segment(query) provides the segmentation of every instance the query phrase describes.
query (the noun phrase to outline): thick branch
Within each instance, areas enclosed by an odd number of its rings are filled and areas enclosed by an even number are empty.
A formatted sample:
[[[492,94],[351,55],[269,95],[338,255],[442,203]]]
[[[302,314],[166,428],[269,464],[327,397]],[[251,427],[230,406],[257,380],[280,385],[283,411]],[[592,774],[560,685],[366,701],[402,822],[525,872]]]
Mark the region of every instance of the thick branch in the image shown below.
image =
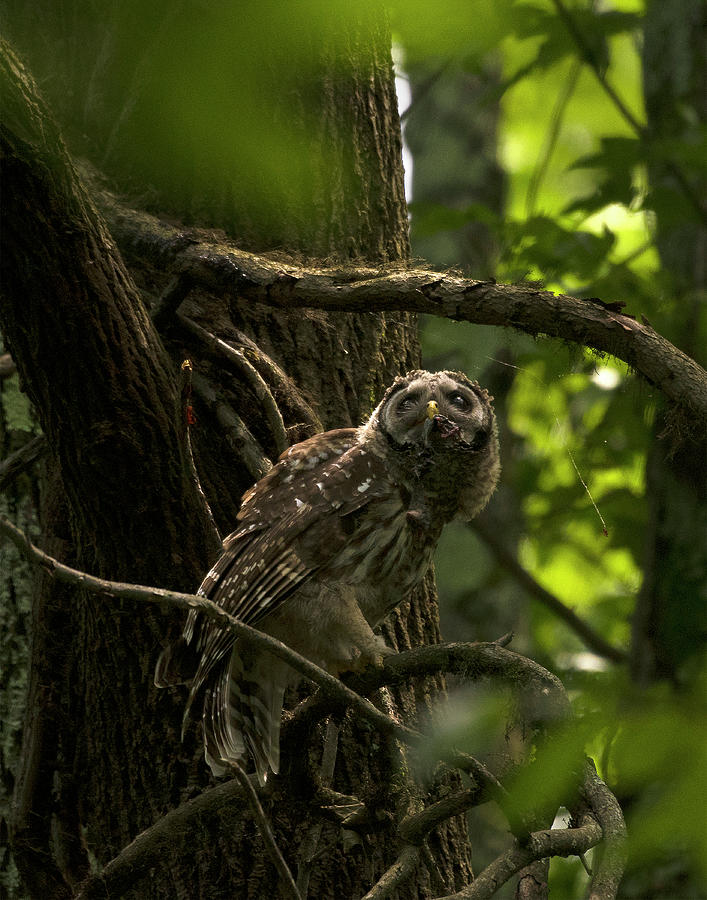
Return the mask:
[[[425,269],[407,268],[384,272],[373,268],[327,269],[301,266],[248,253],[227,244],[203,240],[203,234],[170,226],[146,214],[121,207],[104,193],[97,198],[117,241],[160,263],[188,273],[195,282],[231,297],[234,301],[245,300],[283,309],[305,307],[352,312],[411,311],[481,324],[516,328],[533,335],[543,334],[588,346],[623,360],[661,390],[669,402],[683,408],[695,429],[707,427],[707,373],[694,361],[651,328],[616,310],[615,305],[553,293],[530,285],[505,285]]]
[[[142,832],[97,874],[85,881],[75,900],[103,900],[107,897],[119,897],[147,874],[160,855],[168,852],[187,826],[197,820],[202,822],[215,821],[223,810],[232,809],[237,802],[245,802],[242,787],[235,779],[216,787],[182,804],[162,817],[151,827]]]
[[[384,900],[388,897],[403,883],[412,875],[419,861],[420,853],[420,848],[408,845],[403,848],[393,864],[381,877],[362,900]]]

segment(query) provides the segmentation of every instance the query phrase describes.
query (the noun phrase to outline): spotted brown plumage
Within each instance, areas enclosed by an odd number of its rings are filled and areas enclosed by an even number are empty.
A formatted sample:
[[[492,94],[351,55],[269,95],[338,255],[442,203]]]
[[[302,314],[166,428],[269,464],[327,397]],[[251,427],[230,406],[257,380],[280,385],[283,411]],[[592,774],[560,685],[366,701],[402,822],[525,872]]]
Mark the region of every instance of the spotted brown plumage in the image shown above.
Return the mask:
[[[224,542],[223,552],[198,590],[244,622],[274,636],[333,673],[380,662],[388,648],[372,630],[423,578],[444,524],[456,516],[470,519],[486,504],[497,482],[499,467],[495,419],[489,394],[461,373],[415,371],[395,380],[364,426],[326,431],[288,449],[269,473],[244,495],[236,529]],[[158,662],[154,682],[161,686],[185,677],[182,663],[188,650],[197,661],[185,713],[185,724],[194,701],[203,693],[203,727],[206,758],[215,775],[225,772],[230,761],[242,761],[249,753],[261,782],[279,767],[279,729],[284,689],[294,674],[285,664],[238,641],[229,633],[191,611],[179,644],[165,650]]]

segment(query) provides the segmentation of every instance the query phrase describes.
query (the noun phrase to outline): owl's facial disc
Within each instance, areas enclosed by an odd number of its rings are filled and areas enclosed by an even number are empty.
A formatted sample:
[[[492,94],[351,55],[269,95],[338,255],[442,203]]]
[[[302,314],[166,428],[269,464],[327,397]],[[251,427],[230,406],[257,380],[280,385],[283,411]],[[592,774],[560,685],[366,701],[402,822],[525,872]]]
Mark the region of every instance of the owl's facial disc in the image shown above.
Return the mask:
[[[492,427],[492,415],[485,397],[476,384],[471,382],[458,372],[418,372],[407,383],[403,380],[393,389],[384,404],[380,416],[380,421],[386,435],[394,445],[435,449],[440,451],[482,449]]]

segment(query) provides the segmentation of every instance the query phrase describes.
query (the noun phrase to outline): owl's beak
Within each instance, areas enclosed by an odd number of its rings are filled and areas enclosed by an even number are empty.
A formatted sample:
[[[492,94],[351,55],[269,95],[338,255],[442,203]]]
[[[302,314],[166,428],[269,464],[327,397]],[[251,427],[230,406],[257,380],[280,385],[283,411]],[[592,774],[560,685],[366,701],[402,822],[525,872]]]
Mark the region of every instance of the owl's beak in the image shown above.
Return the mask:
[[[427,404],[424,418],[422,421],[422,434],[424,446],[428,444],[431,434],[435,427],[435,417],[438,413],[438,403],[431,399]]]

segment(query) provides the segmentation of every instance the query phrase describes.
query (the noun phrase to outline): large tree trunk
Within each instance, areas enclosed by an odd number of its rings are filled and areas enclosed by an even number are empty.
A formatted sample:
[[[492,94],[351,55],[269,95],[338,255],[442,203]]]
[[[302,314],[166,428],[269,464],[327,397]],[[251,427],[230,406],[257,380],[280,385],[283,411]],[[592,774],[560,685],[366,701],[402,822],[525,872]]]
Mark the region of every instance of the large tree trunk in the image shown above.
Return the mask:
[[[129,275],[26,75],[8,51],[3,76],[10,108],[3,129],[5,223],[2,326],[50,445],[53,477],[45,505],[45,542],[59,557],[113,579],[193,589],[214,555],[205,513],[189,473],[179,415],[178,363],[188,353],[214,402],[198,404],[197,462],[218,523],[224,532],[234,524],[240,494],[254,478],[238,445],[225,433],[224,410],[238,413],[271,459],[275,445],[253,391],[171,320],[159,338],[143,305],[170,282],[157,255],[147,260],[124,247]],[[129,28],[119,3],[104,28],[85,11],[83,39],[67,41],[68,26],[51,4],[28,4],[55,27],[53,53],[41,57],[26,39],[32,66],[54,73],[46,88],[56,98],[68,133],[89,135],[82,149],[105,164],[123,190],[150,188],[151,207],[204,225],[225,227],[241,244],[255,250],[277,247],[304,255],[382,263],[406,258],[407,240],[399,135],[387,31],[380,21],[355,21],[295,48],[282,42],[282,23],[253,21],[239,37],[259,50],[233,66],[228,83],[243,103],[259,77],[243,68],[268,57],[260,89],[280,82],[290,53],[316,51],[311,68],[293,75],[274,103],[262,102],[254,134],[275,126],[312,154],[293,154],[293,171],[260,173],[252,145],[237,156],[201,158],[218,123],[195,118],[149,132],[150,114],[166,113],[153,77],[168,50],[180,60],[167,86],[188,112],[219,85],[221,122],[244,115],[220,80],[225,61],[239,57],[225,39],[211,48],[218,62],[199,70],[189,65],[205,58],[185,53],[184,12],[155,11],[150,39]],[[179,744],[183,692],[156,692],[150,676],[160,645],[182,625],[178,618],[42,585],[35,598],[31,685],[23,761],[15,798],[14,844],[18,863],[31,895],[67,896],[89,869],[84,845],[102,866],[162,814],[210,784],[195,729]],[[186,312],[227,340],[245,331],[297,384],[326,427],[360,422],[393,375],[418,363],[415,321],[406,315],[288,314],[241,304],[227,305],[203,289],[190,295]],[[135,897],[255,897],[275,895],[277,876],[263,857],[262,840],[239,802],[193,829],[175,833]],[[324,824],[310,876],[311,897],[360,896],[396,856],[387,826],[345,852],[338,825]],[[385,809],[412,801],[407,785],[392,790],[396,753],[382,750],[378,736],[348,723],[341,737],[334,786]],[[303,746],[284,745],[285,768],[266,804],[285,857],[295,870],[317,830],[301,768],[287,763],[321,756],[321,735],[315,732]],[[436,600],[430,586],[393,618],[385,633],[400,647],[438,639]],[[452,820],[429,840],[440,879],[450,890],[469,874],[464,822]],[[414,718],[439,686],[432,683],[394,698],[401,715]],[[282,405],[290,436],[305,436],[296,408]],[[430,877],[425,869],[398,896],[423,896]],[[20,37],[22,9],[17,7],[14,33]],[[168,165],[170,142],[180,145]]]

